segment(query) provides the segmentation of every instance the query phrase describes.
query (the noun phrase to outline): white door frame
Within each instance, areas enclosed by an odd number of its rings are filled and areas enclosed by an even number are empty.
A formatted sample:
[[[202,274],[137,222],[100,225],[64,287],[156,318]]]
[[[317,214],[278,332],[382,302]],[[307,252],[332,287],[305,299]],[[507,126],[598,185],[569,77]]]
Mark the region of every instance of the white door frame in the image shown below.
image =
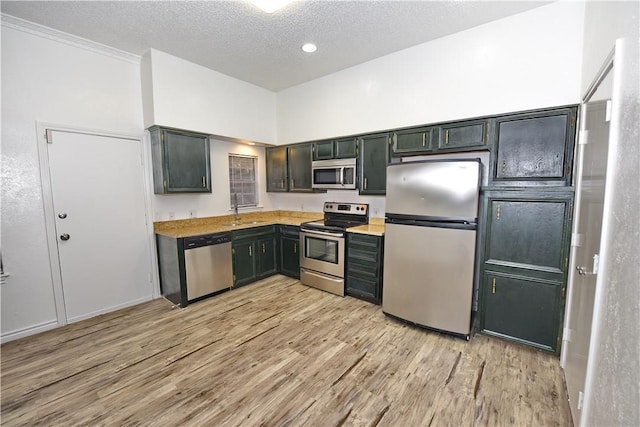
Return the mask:
[[[63,291],[63,285],[57,241],[54,204],[47,143],[47,130],[71,133],[127,139],[138,142],[140,146],[140,154],[143,171],[143,183],[145,196],[144,205],[148,238],[147,243],[150,255],[149,264],[151,275],[152,297],[156,299],[159,295],[159,283],[154,239],[153,224],[150,220],[151,204],[151,187],[150,149],[143,143],[144,139],[140,135],[116,133],[100,130],[76,127],[36,121],[37,143],[40,171],[47,245],[49,254],[49,259],[57,321],[59,327],[68,324]]]
[[[605,185],[601,237],[599,256],[599,267],[596,279],[596,284],[591,333],[584,388],[583,403],[579,420],[574,420],[574,426],[583,425],[583,420],[588,419],[588,413],[590,409],[591,394],[597,385],[593,384],[597,359],[597,354],[600,337],[598,333],[604,307],[605,286],[608,279],[606,274],[610,256],[609,246],[605,237],[610,233],[609,229],[612,219],[612,193],[614,180],[607,178]],[[609,72],[613,72],[613,81],[611,115],[607,167],[607,176],[615,176],[618,168],[615,162],[620,129],[618,119],[622,112],[621,107],[623,95],[621,85],[624,41],[618,38],[613,49],[608,56],[585,93],[580,107],[583,113],[589,101]],[[573,281],[575,265],[575,258],[572,252],[572,259],[569,275],[569,293],[566,300],[571,301],[571,294],[573,290]],[[567,307],[565,314],[564,328],[565,332],[570,326],[568,322],[572,307]],[[560,365],[564,367],[567,359],[566,346],[562,346]],[[578,213],[576,209],[573,220],[575,225]]]

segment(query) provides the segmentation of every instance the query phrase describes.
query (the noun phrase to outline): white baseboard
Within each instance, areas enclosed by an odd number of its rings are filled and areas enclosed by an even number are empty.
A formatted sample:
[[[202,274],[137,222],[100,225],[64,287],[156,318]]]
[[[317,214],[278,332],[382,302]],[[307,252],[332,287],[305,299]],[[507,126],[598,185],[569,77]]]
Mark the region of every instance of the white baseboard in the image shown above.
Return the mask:
[[[109,307],[93,312],[85,314],[75,317],[67,319],[68,323],[74,323],[79,321],[88,319],[96,316],[108,313],[121,309],[125,308],[146,302],[154,299],[152,295],[148,295],[144,297],[136,300],[135,300]]]
[[[14,331],[3,333],[0,337],[0,343],[4,343],[35,334],[49,330],[57,328],[58,324],[57,320],[51,320],[53,321],[46,322],[36,325],[31,326],[21,329]]]
[[[57,319],[44,323],[5,333],[0,336],[0,343],[4,343],[32,335],[59,327]],[[68,323],[73,323],[100,315],[146,302],[150,301],[155,298],[150,295],[142,298],[106,308],[97,311],[73,318],[68,318]]]

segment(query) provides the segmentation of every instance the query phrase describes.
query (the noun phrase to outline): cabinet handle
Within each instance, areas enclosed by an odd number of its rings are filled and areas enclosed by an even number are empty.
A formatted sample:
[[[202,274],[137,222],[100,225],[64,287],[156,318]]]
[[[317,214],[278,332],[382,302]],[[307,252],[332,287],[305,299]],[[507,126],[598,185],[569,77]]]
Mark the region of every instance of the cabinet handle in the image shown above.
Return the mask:
[[[502,167],[501,165],[502,171],[502,175],[504,176],[506,173],[506,160],[503,160],[502,163]]]
[[[293,251],[295,255],[297,252],[297,243],[294,243],[294,247]]]
[[[489,136],[490,124],[491,123],[487,122],[486,127],[485,142],[488,142],[489,140]]]
[[[167,187],[167,180],[164,180],[163,183],[164,188],[166,191]]]
[[[265,253],[265,244],[262,244],[262,253]]]
[[[498,204],[497,207],[497,214],[496,219],[499,220],[501,215],[501,204]]]
[[[206,181],[205,176],[202,176],[202,187],[205,188],[206,186]]]
[[[426,133],[423,133],[422,136],[422,146],[425,147],[426,141]]]
[[[368,183],[366,176],[364,179],[364,188],[366,191]]]
[[[291,189],[294,189],[295,187],[294,183],[294,179],[291,179]]]
[[[495,294],[496,292],[496,280],[494,277],[492,280],[492,293]]]
[[[252,246],[249,246],[249,256],[252,256]]]
[[[448,128],[445,132],[445,145],[448,145],[449,141],[449,132]]]

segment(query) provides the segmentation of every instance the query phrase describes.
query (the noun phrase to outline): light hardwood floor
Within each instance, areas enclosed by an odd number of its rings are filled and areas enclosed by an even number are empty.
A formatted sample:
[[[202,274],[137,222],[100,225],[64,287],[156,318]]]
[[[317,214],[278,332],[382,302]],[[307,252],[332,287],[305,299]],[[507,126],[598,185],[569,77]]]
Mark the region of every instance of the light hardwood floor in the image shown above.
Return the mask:
[[[469,342],[414,327],[384,316],[380,307],[349,297],[343,298],[304,286],[297,281],[280,275],[191,305],[186,309],[172,309],[170,302],[161,299],[5,344],[1,347],[1,420],[3,425],[148,425],[169,426],[302,425],[309,426],[354,425],[373,426],[572,425],[558,357],[518,345],[477,334]]]

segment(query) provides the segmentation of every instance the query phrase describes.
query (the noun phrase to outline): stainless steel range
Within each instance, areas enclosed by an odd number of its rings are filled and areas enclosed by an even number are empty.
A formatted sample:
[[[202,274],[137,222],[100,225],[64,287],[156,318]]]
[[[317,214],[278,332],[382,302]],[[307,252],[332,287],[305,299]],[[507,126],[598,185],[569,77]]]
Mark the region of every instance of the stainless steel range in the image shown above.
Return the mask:
[[[308,222],[301,224],[300,233],[300,279],[302,283],[337,295],[344,296],[345,257],[345,230],[350,227],[367,224],[369,219],[369,204],[325,202],[323,210],[325,220]]]

